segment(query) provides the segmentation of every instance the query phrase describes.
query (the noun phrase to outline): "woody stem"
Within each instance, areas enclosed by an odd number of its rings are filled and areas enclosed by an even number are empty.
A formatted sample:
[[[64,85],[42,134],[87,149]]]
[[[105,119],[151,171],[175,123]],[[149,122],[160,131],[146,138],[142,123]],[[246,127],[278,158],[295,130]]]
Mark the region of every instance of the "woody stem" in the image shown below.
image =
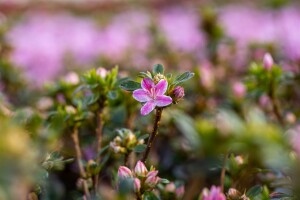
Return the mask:
[[[144,153],[143,157],[141,161],[144,162],[147,160],[149,154],[153,143],[155,138],[158,133],[158,129],[159,127],[162,114],[163,108],[157,107],[156,110],[156,115],[154,123],[153,129],[148,140],[146,149]]]

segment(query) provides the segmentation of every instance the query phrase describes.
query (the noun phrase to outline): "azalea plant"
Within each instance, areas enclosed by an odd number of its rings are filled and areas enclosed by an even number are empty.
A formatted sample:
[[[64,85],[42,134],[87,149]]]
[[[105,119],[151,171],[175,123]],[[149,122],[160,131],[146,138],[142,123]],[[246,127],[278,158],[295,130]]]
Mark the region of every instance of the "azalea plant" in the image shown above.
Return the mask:
[[[13,3],[0,16],[0,180],[0,199],[57,200],[123,200],[127,199],[146,200],[296,200],[300,198],[300,127],[299,122],[300,110],[299,29],[297,25],[300,19],[297,5],[282,7],[289,4],[285,1],[271,0],[267,2],[250,2],[258,7],[236,6],[218,2],[205,6],[200,2],[178,3],[149,2],[127,7],[127,3],[96,3],[91,6],[74,6],[65,13],[54,11],[55,2],[49,6],[51,12],[46,12],[48,3],[36,12],[24,4],[27,9],[20,9]],[[99,13],[97,8],[105,8]]]

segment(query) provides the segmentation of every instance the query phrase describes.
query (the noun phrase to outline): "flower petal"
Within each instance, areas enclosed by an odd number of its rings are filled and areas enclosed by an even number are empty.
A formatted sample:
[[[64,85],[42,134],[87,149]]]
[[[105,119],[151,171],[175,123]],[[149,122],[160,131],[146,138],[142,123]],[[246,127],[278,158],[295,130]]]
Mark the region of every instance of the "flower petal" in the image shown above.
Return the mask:
[[[141,83],[142,88],[147,91],[151,91],[149,90],[155,86],[155,85],[153,81],[149,78],[144,78]]]
[[[164,95],[160,95],[162,96],[156,96],[156,98],[155,102],[158,107],[163,107],[168,105],[172,103],[172,98],[168,96]]]
[[[156,105],[155,101],[151,100],[152,101],[148,101],[141,109],[141,113],[142,115],[146,115],[150,113],[152,110],[153,112],[153,110],[156,106]]]
[[[138,90],[133,91],[133,98],[140,102],[145,102],[151,100],[151,98],[145,90],[141,89],[136,89]]]
[[[165,80],[164,79],[160,80],[155,86],[155,89],[156,95],[164,95],[164,94],[166,91],[168,86],[168,82]]]

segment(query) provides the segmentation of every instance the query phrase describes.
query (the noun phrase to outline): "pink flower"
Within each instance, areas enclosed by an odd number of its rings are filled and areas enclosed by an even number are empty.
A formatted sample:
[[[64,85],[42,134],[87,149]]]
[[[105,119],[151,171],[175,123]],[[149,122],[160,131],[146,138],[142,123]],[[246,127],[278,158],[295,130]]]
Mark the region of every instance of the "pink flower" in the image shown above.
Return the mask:
[[[128,178],[132,177],[132,173],[130,169],[124,166],[120,166],[118,170],[118,177],[120,178],[124,178],[122,179],[127,178]]]
[[[139,176],[145,177],[147,175],[148,171],[146,167],[143,162],[139,161],[138,161],[136,165],[134,170],[136,175]]]
[[[163,94],[166,92],[168,86],[168,82],[164,79],[159,81],[155,86],[155,83],[149,78],[144,78],[141,83],[142,89],[138,89],[134,91],[133,92],[133,96],[137,101],[142,102],[146,102],[142,108],[141,109],[141,113],[142,115],[146,115],[153,111],[156,106],[161,107],[167,106],[168,105],[172,103],[172,98]]]
[[[272,54],[266,53],[264,56],[263,61],[263,65],[265,69],[270,70],[272,67],[274,63],[273,59],[271,55]]]
[[[175,192],[178,199],[181,199],[183,197],[185,190],[184,185],[179,186],[178,188],[176,188]]]
[[[226,197],[225,196],[221,191],[220,187],[212,186],[209,192],[207,188],[205,188],[202,192],[202,199],[205,200],[226,200]]]
[[[141,183],[139,179],[138,178],[134,178],[134,190],[135,192],[139,192],[141,187]]]
[[[246,94],[246,89],[245,85],[241,82],[235,82],[232,87],[234,96],[240,99],[241,98],[243,98]]]

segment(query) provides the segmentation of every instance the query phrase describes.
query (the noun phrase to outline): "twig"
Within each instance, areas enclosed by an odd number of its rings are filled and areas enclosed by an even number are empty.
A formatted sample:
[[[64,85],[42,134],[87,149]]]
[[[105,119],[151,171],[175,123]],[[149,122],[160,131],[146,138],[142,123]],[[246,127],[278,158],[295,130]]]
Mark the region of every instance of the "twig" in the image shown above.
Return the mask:
[[[271,81],[269,92],[269,96],[271,100],[272,106],[273,111],[279,123],[283,126],[284,126],[284,121],[282,115],[281,116],[280,111],[278,103],[275,96],[275,93],[273,81]]]
[[[225,175],[226,171],[226,164],[228,157],[228,153],[225,153],[224,156],[223,165],[222,167],[220,180],[221,192],[225,191],[224,190]]]
[[[99,102],[99,109],[97,113],[97,119],[96,117],[97,122],[96,133],[96,142],[97,140],[96,149],[96,162],[99,167],[101,159],[99,153],[101,149],[102,137],[103,123],[103,115],[102,117],[104,105],[104,101],[100,101],[102,102]],[[97,192],[97,191],[99,180],[99,174],[95,174],[97,175],[94,175],[94,188],[96,194]]]
[[[128,168],[128,162],[129,156],[131,152],[127,152],[124,156],[124,166],[127,166]]]
[[[80,147],[78,132],[78,128],[76,127],[74,127],[73,132],[72,131],[71,137],[73,141],[75,149],[76,156],[78,168],[79,168],[80,176],[83,180],[83,187],[84,193],[88,200],[89,198],[90,200],[90,195],[87,183],[85,179],[86,179],[86,173],[83,165],[81,161],[82,159],[82,155]]]
[[[147,146],[142,159],[141,161],[144,162],[146,161],[151,149],[153,142],[155,138],[158,133],[158,129],[159,127],[162,114],[163,108],[158,107],[157,109],[156,107],[156,115],[155,119],[152,133],[151,133],[147,143]]]

